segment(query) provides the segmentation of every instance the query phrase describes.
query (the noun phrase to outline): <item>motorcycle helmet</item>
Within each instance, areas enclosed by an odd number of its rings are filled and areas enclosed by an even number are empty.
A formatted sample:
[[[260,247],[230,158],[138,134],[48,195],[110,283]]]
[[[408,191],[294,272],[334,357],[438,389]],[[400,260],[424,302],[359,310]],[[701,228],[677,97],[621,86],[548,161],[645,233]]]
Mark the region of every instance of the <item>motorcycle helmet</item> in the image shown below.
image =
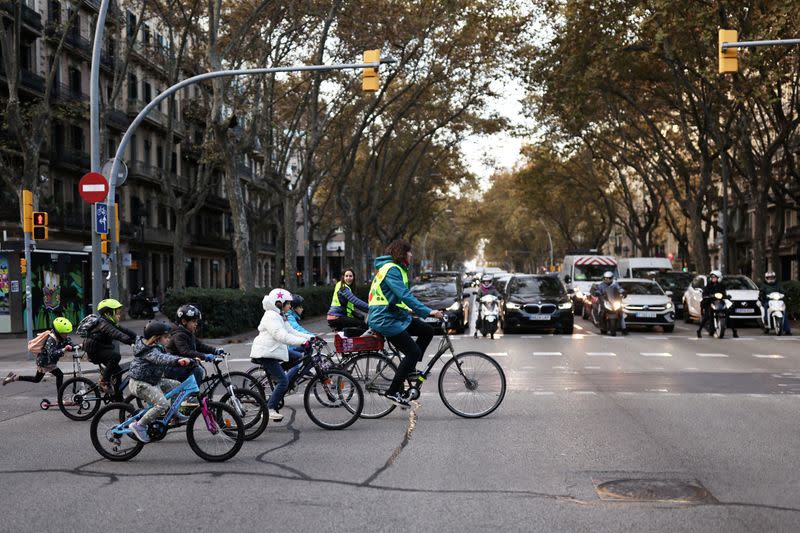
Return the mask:
[[[481,283],[487,286],[492,284],[492,283],[494,279],[492,275],[490,274],[486,274],[481,277]]]
[[[764,277],[766,282],[768,283],[772,283],[776,281],[777,277],[775,272],[773,271],[769,271],[765,273]]]
[[[53,326],[56,331],[61,334],[70,334],[73,330],[73,326],[71,322],[67,318],[63,317],[56,317],[53,322]]]
[[[191,304],[184,304],[177,309],[177,315],[178,321],[185,320],[198,320],[202,319],[202,315],[200,310],[195,306]]]
[[[292,297],[292,308],[302,307],[304,304],[304,298],[301,296],[297,294],[293,294]]]
[[[709,275],[709,278],[714,277],[716,277],[718,282],[722,281],[722,275],[721,271],[717,270],[712,270]]]
[[[609,284],[613,281],[613,272],[609,271],[605,271],[603,275],[603,281]]]
[[[172,326],[168,323],[164,321],[156,320],[150,320],[146,325],[143,332],[145,340],[150,338],[160,336],[170,332],[172,330]]]

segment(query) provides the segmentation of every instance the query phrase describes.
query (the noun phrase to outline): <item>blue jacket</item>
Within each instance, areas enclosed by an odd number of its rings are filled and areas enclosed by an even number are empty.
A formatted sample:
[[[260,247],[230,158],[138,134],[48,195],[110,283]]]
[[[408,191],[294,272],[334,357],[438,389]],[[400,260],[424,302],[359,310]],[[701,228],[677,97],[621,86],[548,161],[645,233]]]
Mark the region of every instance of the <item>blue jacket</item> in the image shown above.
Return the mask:
[[[295,330],[308,335],[315,336],[317,335],[313,333],[304,328],[300,323],[300,316],[291,308],[286,315],[288,321],[291,327]],[[290,348],[299,349],[303,349],[299,346],[290,346]]]
[[[339,306],[331,306],[328,311],[328,315],[340,317],[348,317],[346,306],[348,302],[352,303],[355,307],[357,309],[364,312],[368,312],[368,304],[357,297],[347,285],[346,286],[343,281],[341,288],[338,293],[339,301],[343,305]]]
[[[397,335],[407,329],[411,322],[412,318],[408,312],[396,306],[400,303],[404,303],[413,310],[416,315],[425,318],[431,313],[431,309],[420,302],[410,291],[403,281],[400,268],[390,268],[380,285],[380,286],[390,305],[385,306],[370,306],[368,314],[368,324],[370,328],[388,337]],[[376,258],[374,262],[374,267],[377,272],[385,264],[393,261],[392,257],[387,255]]]
[[[595,295],[601,297],[606,296],[609,298],[614,299],[623,297],[625,293],[624,289],[615,281],[608,285],[603,282],[598,283],[596,288]]]

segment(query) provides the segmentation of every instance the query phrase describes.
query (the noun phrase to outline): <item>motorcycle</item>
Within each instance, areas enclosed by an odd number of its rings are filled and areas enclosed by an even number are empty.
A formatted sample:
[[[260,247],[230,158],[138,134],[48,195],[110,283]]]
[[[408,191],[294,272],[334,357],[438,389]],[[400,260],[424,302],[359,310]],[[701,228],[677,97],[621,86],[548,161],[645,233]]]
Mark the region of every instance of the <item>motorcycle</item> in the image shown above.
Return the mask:
[[[786,314],[786,305],[784,301],[784,295],[778,292],[772,292],[767,295],[767,320],[764,326],[764,332],[767,333],[774,331],[777,336],[781,336],[784,331],[783,327],[785,312]]]
[[[144,287],[141,287],[137,293],[131,295],[129,309],[128,313],[132,319],[145,318],[153,319],[160,308],[158,300],[155,298],[148,298],[144,292]]]
[[[484,338],[488,335],[494,340],[494,334],[498,328],[498,311],[499,299],[491,293],[483,296],[479,299],[480,311],[476,321],[474,337],[477,337],[479,330]]]
[[[622,322],[623,314],[623,303],[621,297],[609,297],[606,293],[600,298],[601,304],[598,310],[599,311],[598,324],[601,334],[608,332],[611,336],[615,336]]]
[[[727,325],[728,313],[728,309],[732,306],[732,302],[721,293],[714,293],[710,299],[711,301],[708,307],[708,312],[712,313],[712,319],[709,323],[708,328],[708,333],[714,337],[720,339],[724,337]]]

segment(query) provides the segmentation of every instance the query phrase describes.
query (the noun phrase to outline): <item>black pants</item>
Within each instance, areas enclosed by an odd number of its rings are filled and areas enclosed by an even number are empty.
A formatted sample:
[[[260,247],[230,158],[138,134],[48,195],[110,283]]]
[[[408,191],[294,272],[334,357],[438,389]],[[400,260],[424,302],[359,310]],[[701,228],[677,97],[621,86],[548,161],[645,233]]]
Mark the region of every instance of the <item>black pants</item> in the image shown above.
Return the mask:
[[[386,337],[399,351],[405,355],[402,359],[394,379],[392,383],[387,391],[387,395],[392,395],[399,392],[408,375],[415,367],[417,362],[421,361],[424,354],[433,337],[434,332],[433,327],[427,324],[418,318],[413,318],[411,323],[406,330],[397,335]],[[416,343],[411,336],[417,336]]]
[[[101,375],[104,382],[111,384],[113,375],[121,372],[121,368],[119,364],[122,356],[114,351],[102,351],[95,354],[91,354],[89,357],[90,362],[98,365],[103,364],[104,368]]]
[[[27,382],[38,383],[42,380],[46,373],[38,372],[33,376],[17,376],[16,379],[18,381],[23,381]],[[63,378],[64,374],[59,368],[55,368],[50,372],[56,379],[56,386],[58,391],[61,387],[63,382]]]
[[[698,332],[701,333],[707,324],[713,323],[713,316],[709,305],[701,305],[701,320],[700,324],[698,328]],[[734,326],[732,326],[732,322],[728,319],[727,324],[728,328],[732,331],[734,335],[738,336],[738,332]]]
[[[361,319],[353,317],[339,317],[334,320],[328,320],[328,323],[331,328],[335,330],[340,331],[346,328],[359,328],[365,331],[367,330],[367,326],[365,322]]]

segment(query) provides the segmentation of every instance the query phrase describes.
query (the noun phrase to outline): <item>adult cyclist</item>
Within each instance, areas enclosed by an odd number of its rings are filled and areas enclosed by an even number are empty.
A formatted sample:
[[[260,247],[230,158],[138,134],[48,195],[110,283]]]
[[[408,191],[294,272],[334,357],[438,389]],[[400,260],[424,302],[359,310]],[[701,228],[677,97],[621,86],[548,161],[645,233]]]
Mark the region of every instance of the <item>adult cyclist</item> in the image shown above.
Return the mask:
[[[374,265],[377,272],[370,287],[369,300],[368,324],[370,328],[382,334],[404,355],[393,380],[386,393],[386,399],[402,407],[409,407],[409,400],[401,393],[401,388],[408,375],[422,358],[433,336],[433,328],[418,318],[430,316],[442,319],[444,313],[440,310],[432,310],[415,298],[408,288],[408,270],[412,257],[411,244],[403,239],[392,242],[386,249],[386,255],[375,258]],[[408,311],[413,311],[418,317],[412,317]],[[416,343],[411,336],[417,336]]]
[[[356,309],[365,313],[368,313],[368,304],[359,298],[353,293],[351,288],[355,280],[354,271],[348,268],[343,271],[342,278],[335,286],[330,307],[326,316],[329,326],[333,329],[338,330],[342,330],[347,327],[366,329],[366,325],[361,317],[356,313]]]
[[[121,356],[115,342],[129,345],[133,345],[137,337],[136,333],[120,325],[123,305],[116,299],[111,298],[100,301],[97,306],[97,310],[99,317],[89,331],[83,346],[90,362],[104,366],[99,383],[101,390],[105,391],[109,389],[113,376],[121,371],[120,364]]]

